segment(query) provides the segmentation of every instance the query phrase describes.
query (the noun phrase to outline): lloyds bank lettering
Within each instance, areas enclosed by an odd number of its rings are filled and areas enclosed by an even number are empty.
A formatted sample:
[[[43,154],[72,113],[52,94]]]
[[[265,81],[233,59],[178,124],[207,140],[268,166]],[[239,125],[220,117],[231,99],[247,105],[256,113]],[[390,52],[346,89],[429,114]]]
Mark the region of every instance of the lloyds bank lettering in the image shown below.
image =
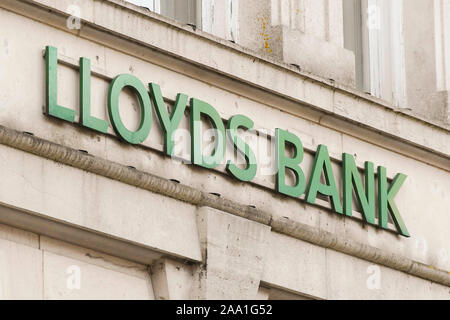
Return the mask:
[[[152,122],[153,106],[164,134],[164,152],[168,157],[174,154],[174,134],[185,115],[185,111],[189,103],[191,150],[191,164],[210,169],[215,168],[224,161],[227,139],[245,159],[246,163],[244,167],[237,165],[230,160],[226,163],[227,174],[240,181],[251,182],[256,176],[258,165],[254,150],[238,135],[238,129],[253,130],[254,122],[247,116],[239,114],[233,116],[224,123],[218,112],[208,103],[196,98],[189,98],[183,93],[178,94],[172,112],[167,110],[159,84],[151,83],[147,86],[132,74],[119,74],[110,83],[106,106],[111,124],[116,134],[125,142],[137,145],[145,141],[150,134]],[[318,145],[311,173],[306,174],[301,167],[304,155],[302,141],[294,134],[281,128],[275,128],[275,143],[276,157],[275,191],[290,197],[298,198],[304,195],[306,203],[315,204],[318,194],[327,196],[335,213],[352,217],[352,204],[354,195],[361,209],[362,216],[366,223],[388,230],[389,215],[399,234],[406,237],[410,236],[405,224],[395,203],[395,199],[407,176],[399,172],[388,186],[386,167],[378,166],[375,171],[375,165],[369,161],[365,162],[363,180],[352,154],[343,153],[341,166],[343,194],[339,194],[327,146]],[[50,46],[46,47],[46,114],[59,119],[74,123],[77,116],[76,111],[57,104],[57,91],[58,82],[57,75],[58,58],[56,48]],[[91,67],[89,58],[80,58],[79,89],[80,108],[79,121],[82,126],[101,133],[106,134],[109,126],[109,122],[95,117],[91,114]],[[135,92],[140,104],[140,123],[137,131],[131,131],[123,124],[119,111],[119,95],[126,86]],[[201,118],[208,118],[215,130],[215,144],[213,152],[209,155],[203,155],[201,124]],[[286,170],[290,170],[295,175],[295,183],[289,185],[286,180]],[[287,156],[286,151],[288,143],[294,150],[294,156]],[[325,177],[323,184],[321,177]]]

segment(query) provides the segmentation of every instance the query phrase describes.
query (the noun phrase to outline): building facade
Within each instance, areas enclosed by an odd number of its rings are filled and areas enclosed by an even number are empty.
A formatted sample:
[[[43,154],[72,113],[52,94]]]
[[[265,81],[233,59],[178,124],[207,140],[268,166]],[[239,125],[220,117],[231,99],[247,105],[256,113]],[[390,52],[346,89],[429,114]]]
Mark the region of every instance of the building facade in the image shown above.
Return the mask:
[[[450,299],[450,0],[186,0],[0,0],[0,299]]]

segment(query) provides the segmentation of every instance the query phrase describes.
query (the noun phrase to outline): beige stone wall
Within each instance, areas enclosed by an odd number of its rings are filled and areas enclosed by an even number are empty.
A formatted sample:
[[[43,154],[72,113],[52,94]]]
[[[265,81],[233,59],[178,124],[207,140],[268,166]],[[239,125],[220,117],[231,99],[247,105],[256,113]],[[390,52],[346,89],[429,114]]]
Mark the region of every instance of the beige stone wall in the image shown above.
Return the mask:
[[[390,254],[424,264],[432,270],[450,270],[450,228],[449,132],[447,127],[421,120],[374,99],[366,99],[356,92],[302,73],[294,68],[268,60],[198,31],[189,30],[120,1],[79,1],[84,21],[81,30],[67,30],[65,12],[70,1],[38,0],[30,7],[27,1],[5,1],[0,4],[1,43],[0,60],[0,125],[14,130],[30,132],[35,136],[104,159],[167,179],[173,179],[206,193],[218,193],[224,198],[271,213],[273,218],[302,224]],[[34,233],[4,227],[0,233],[1,265],[6,271],[0,277],[0,292],[7,298],[88,298],[197,299],[274,298],[278,297],[336,299],[363,297],[369,299],[405,298],[448,299],[450,294],[448,286],[365,260],[363,252],[356,257],[293,237],[289,232],[276,232],[268,225],[156,193],[58,162],[1,144],[0,149],[0,221]],[[224,120],[237,113],[245,114],[254,120],[258,130],[286,129],[300,136],[307,152],[302,167],[310,173],[314,151],[320,143],[328,146],[338,181],[341,153],[355,154],[359,167],[367,160],[386,167],[391,178],[399,171],[409,176],[395,200],[412,236],[407,238],[369,226],[363,226],[358,212],[354,211],[355,219],[345,218],[331,212],[325,200],[309,206],[301,199],[290,199],[275,193],[273,176],[260,171],[253,184],[238,183],[224,173],[224,167],[208,170],[178,163],[162,155],[163,136],[155,113],[150,137],[140,146],[130,146],[119,141],[110,127],[108,135],[100,135],[79,126],[50,118],[42,113],[45,102],[45,62],[42,51],[49,44],[59,49],[58,84],[58,103],[78,111],[78,60],[81,56],[90,58],[93,66],[92,93],[93,114],[107,121],[106,98],[110,78],[122,73],[134,74],[145,83],[157,82],[167,100],[174,100],[179,91],[215,106]],[[137,105],[130,94],[121,96],[121,114],[130,130],[138,123]],[[82,290],[68,291],[66,270],[70,265],[79,265],[83,275]],[[23,255],[37,267],[16,271],[24,276],[9,275]],[[90,244],[82,241],[82,231],[97,239]],[[49,239],[50,235],[73,244]],[[50,14],[43,5],[55,8]],[[181,126],[189,128],[186,117]],[[49,228],[56,221],[59,228]]]
[[[150,276],[145,265],[138,264],[87,249],[4,225],[0,225],[0,299],[124,299],[154,299],[154,295]]]

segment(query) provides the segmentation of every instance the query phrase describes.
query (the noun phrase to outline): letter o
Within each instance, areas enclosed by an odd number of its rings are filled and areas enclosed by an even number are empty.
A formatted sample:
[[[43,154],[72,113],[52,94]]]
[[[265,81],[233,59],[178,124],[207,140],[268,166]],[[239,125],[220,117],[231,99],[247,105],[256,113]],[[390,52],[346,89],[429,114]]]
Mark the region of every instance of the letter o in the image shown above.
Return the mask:
[[[147,90],[143,83],[137,78],[135,76],[127,74],[123,74],[116,77],[110,84],[108,96],[108,112],[114,129],[119,136],[126,141],[132,144],[139,144],[146,140],[151,130],[152,116],[151,101]],[[141,108],[141,120],[139,128],[136,132],[131,131],[126,128],[121,119],[119,112],[119,95],[126,86],[134,88],[137,93]]]

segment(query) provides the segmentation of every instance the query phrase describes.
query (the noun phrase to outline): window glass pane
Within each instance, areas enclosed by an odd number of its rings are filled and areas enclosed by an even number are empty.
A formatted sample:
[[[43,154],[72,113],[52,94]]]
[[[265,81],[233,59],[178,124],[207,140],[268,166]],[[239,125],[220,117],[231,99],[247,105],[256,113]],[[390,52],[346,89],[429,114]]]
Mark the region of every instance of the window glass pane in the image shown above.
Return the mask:
[[[147,8],[150,10],[177,21],[183,24],[190,24],[194,25],[199,28],[201,27],[201,16],[200,12],[201,8],[201,0],[126,0],[129,2],[139,6]]]
[[[197,0],[164,0],[160,2],[161,6],[161,14],[168,17],[178,21],[180,23],[197,25],[196,13],[197,11]]]
[[[361,91],[365,90],[364,82],[363,63],[363,34],[362,11],[361,0],[343,0],[344,20],[344,47],[354,52],[355,54],[355,67],[356,87]]]
[[[127,0],[127,2],[129,2],[139,6],[147,8],[153,11],[154,9],[154,0]]]

